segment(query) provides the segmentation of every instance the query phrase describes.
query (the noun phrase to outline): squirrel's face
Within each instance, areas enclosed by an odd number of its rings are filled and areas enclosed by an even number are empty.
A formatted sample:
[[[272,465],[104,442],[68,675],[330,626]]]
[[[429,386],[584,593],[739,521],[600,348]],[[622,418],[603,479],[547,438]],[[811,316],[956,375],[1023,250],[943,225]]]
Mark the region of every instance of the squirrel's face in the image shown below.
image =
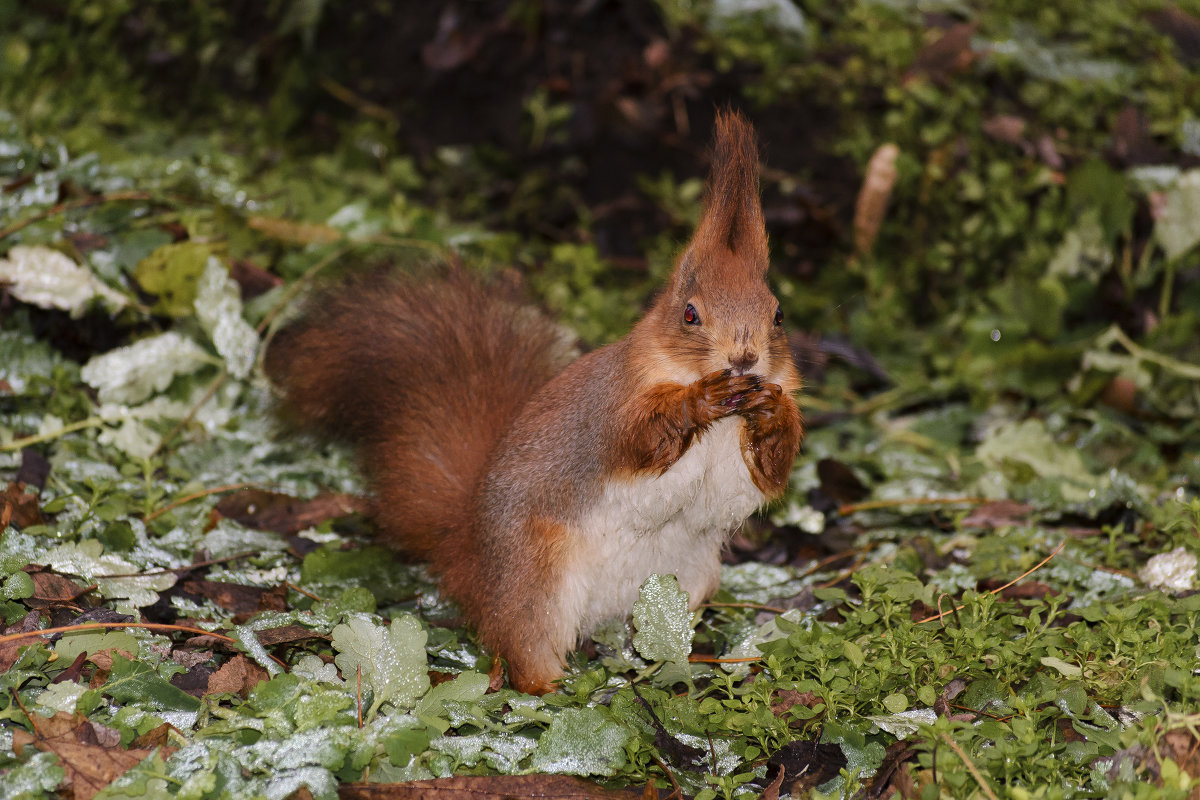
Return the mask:
[[[722,263],[682,264],[676,279],[656,304],[652,316],[660,351],[670,360],[674,381],[687,382],[714,372],[729,370],[734,374],[753,374],[792,390],[797,381],[783,324],[783,315],[778,301],[764,281],[765,269],[748,268],[731,253],[726,253]]]

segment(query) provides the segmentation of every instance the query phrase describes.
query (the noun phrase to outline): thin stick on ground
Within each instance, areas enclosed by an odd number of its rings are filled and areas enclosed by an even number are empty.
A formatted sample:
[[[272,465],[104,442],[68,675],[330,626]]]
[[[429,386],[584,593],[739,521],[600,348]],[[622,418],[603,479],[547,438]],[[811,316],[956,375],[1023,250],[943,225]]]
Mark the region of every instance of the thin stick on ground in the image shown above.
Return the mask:
[[[894,508],[905,506],[942,505],[957,505],[961,504],[980,505],[992,502],[987,498],[967,496],[969,497],[937,498],[905,498],[869,501],[842,505],[837,510],[840,515],[849,515],[861,511]]]
[[[240,644],[236,639],[216,632],[194,627],[170,624],[137,622],[108,622],[106,623],[88,623],[70,626],[61,626],[0,636],[0,644],[30,638],[89,630],[104,629],[139,628],[159,632],[182,632],[211,637],[236,646]],[[272,655],[268,654],[270,658],[286,670],[289,665]]]
[[[67,211],[86,207],[114,202],[140,202],[149,201],[162,202],[162,198],[146,192],[136,191],[124,191],[64,202],[19,221],[0,231],[1,240],[21,230],[29,225]]]
[[[1014,585],[1042,567],[1056,556],[1065,547],[1066,541],[1064,540],[1047,556],[1037,564],[1016,578],[1007,583],[1002,586],[990,591],[989,594],[995,595]],[[915,624],[921,624],[941,619],[950,613],[954,613],[965,608],[965,604],[952,607],[951,611],[942,612],[917,621]]]
[[[254,484],[246,483],[240,483],[211,488],[187,495],[169,504],[146,515],[142,520],[147,523],[168,512],[193,501],[210,495],[250,488],[254,488]]]
[[[962,761],[977,783],[985,795],[991,800],[998,800],[997,796],[977,768],[958,744],[945,733],[940,736],[954,751]]]

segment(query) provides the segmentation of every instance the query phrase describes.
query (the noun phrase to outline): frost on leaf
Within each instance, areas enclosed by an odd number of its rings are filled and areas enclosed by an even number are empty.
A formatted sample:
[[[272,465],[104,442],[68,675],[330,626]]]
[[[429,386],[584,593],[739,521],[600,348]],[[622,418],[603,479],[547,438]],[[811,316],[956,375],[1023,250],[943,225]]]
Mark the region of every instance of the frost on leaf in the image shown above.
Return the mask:
[[[606,776],[614,774],[626,764],[624,745],[629,737],[628,731],[598,708],[566,709],[557,716],[540,739],[532,760],[532,767],[536,772],[565,774]]]
[[[70,258],[56,250],[43,246],[30,246],[18,245],[10,250],[6,259],[0,259],[0,283],[11,284],[9,291],[19,300],[43,308],[56,308],[69,311],[73,317],[79,317],[93,298],[100,297],[113,311],[127,304],[124,297],[101,282],[88,270],[75,264]]]
[[[113,553],[103,553],[104,545],[99,540],[86,540],[81,542],[60,545],[45,554],[45,561],[57,571],[81,576],[96,583],[98,592],[102,597],[123,600],[118,606],[141,607],[151,605],[158,600],[158,592],[169,588],[176,583],[176,575],[169,573],[140,575],[141,567]],[[124,576],[106,579],[105,575]]]
[[[1139,572],[1139,577],[1148,587],[1169,592],[1186,592],[1195,588],[1198,562],[1197,555],[1187,551],[1183,546],[1166,553],[1161,553],[1150,558]]]
[[[202,327],[211,339],[216,350],[226,362],[230,374],[237,378],[245,378],[253,366],[258,345],[258,336],[254,329],[242,316],[242,304],[237,284],[230,277],[226,269],[216,257],[210,256],[199,280],[195,302],[196,313]]]
[[[406,709],[430,688],[425,647],[427,635],[415,617],[407,615],[395,618],[390,626],[376,625],[368,616],[356,614],[346,623],[337,626],[332,630],[333,648],[339,652],[334,661],[348,685],[355,686],[360,669],[364,687],[370,687],[373,697],[367,718],[372,718],[385,701]]]
[[[1155,226],[1155,234],[1163,248],[1168,259],[1174,261],[1200,242],[1200,169],[1194,169],[1183,173],[1167,193]]]
[[[634,628],[633,645],[640,655],[650,661],[664,661],[668,665],[658,673],[657,680],[665,685],[679,681],[691,682],[688,661],[693,635],[688,593],[680,589],[675,576],[653,574],[641,586],[639,600],[635,602],[632,615]]]
[[[102,403],[135,403],[166,389],[177,375],[193,372],[211,359],[196,343],[174,332],[167,332],[91,358],[81,371],[83,380],[98,391]]]

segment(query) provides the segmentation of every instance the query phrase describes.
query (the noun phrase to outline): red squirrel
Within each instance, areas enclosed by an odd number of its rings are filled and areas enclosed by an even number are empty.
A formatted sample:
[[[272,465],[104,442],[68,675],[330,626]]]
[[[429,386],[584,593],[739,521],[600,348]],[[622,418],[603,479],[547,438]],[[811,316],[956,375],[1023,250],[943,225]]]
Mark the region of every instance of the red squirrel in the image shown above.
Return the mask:
[[[758,189],[758,153],[753,127],[736,112],[717,115],[712,168],[702,217],[663,291],[626,337],[565,364],[560,330],[544,317],[456,273],[425,284],[410,277],[354,280],[319,294],[301,321],[283,332],[267,353],[267,370],[282,389],[284,407],[303,424],[354,441],[376,500],[377,523],[387,542],[430,562],[444,591],[458,603],[486,647],[506,660],[511,684],[525,693],[553,692],[569,651],[605,619],[628,615],[644,580],[652,573],[675,574],[694,608],[719,587],[721,549],[750,513],[783,493],[802,437],[802,418],[792,395],[800,388],[776,300],[765,282],[769,253]]]

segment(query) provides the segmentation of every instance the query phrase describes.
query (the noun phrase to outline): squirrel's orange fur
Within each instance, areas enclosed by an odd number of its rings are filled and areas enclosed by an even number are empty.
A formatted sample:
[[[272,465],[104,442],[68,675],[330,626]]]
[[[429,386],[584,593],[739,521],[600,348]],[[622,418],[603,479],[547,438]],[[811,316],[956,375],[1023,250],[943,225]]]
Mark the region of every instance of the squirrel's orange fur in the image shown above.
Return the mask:
[[[388,541],[429,561],[489,648],[508,660],[511,682],[523,691],[549,692],[576,640],[605,618],[628,613],[642,581],[652,572],[675,573],[695,606],[717,587],[720,551],[730,534],[757,506],[782,494],[803,433],[793,395],[800,384],[765,276],[769,254],[758,193],[757,150],[752,127],[736,113],[717,115],[713,168],[702,219],[663,293],[627,337],[565,365],[558,329],[536,313],[456,274],[424,285],[411,278],[359,279],[320,295],[303,321],[285,332],[269,350],[267,369],[283,389],[285,407],[305,424],[355,441],[376,498],[378,524]]]

